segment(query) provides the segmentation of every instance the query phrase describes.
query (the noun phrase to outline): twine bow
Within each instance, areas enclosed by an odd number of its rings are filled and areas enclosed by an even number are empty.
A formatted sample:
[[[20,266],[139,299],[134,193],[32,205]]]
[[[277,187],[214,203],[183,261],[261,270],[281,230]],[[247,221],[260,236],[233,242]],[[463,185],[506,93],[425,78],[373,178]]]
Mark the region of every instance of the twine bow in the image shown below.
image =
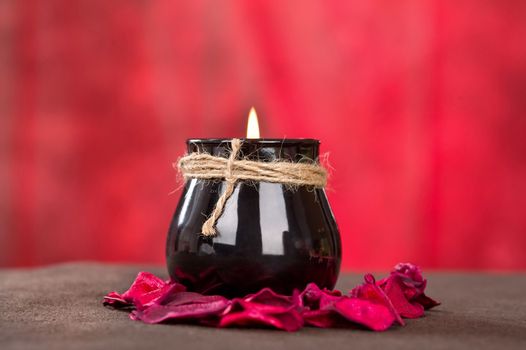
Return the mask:
[[[228,158],[215,156],[205,153],[194,152],[183,157],[178,161],[177,166],[185,179],[193,178],[204,179],[224,179],[226,183],[225,190],[219,198],[212,213],[202,225],[202,235],[212,237],[217,234],[215,226],[217,221],[222,214],[227,201],[233,193],[238,180],[249,180],[263,182],[279,183],[291,186],[310,186],[316,188],[322,188],[326,186],[327,174],[325,168],[315,163],[296,163],[285,161],[262,162],[243,159],[237,159],[241,148],[241,139],[234,138],[231,142],[232,149]]]

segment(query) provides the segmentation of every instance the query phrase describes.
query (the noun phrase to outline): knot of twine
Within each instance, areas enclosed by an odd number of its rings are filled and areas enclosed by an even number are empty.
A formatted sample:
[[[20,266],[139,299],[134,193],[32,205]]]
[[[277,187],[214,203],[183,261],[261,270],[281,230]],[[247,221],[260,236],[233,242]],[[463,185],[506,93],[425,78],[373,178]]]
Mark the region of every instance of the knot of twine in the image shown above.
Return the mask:
[[[261,182],[281,183],[292,187],[299,186],[310,186],[316,188],[324,188],[327,181],[327,170],[317,163],[296,163],[285,161],[262,162],[243,159],[237,159],[239,154],[242,143],[240,139],[234,138],[231,142],[231,151],[228,158],[215,156],[205,153],[194,152],[183,157],[178,161],[177,166],[185,179],[193,178],[202,179],[225,179],[226,183],[225,190],[218,200],[212,213],[202,225],[202,235],[214,237],[217,233],[215,227],[217,221],[222,214],[227,200],[233,194],[237,180],[249,180]]]

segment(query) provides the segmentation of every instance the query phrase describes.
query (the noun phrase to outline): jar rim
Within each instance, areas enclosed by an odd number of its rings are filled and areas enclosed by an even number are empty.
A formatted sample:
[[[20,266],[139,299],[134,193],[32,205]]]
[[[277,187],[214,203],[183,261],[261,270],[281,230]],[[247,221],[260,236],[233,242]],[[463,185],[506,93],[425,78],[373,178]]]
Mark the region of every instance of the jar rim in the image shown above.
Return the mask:
[[[280,139],[272,138],[259,138],[255,139],[241,138],[239,139],[244,143],[250,144],[273,145],[278,145],[282,144],[287,145],[297,145],[302,144],[319,145],[320,141],[316,139],[304,138],[289,139],[287,138]],[[186,141],[186,145],[195,144],[217,144],[228,143],[233,139],[229,138],[191,138]]]

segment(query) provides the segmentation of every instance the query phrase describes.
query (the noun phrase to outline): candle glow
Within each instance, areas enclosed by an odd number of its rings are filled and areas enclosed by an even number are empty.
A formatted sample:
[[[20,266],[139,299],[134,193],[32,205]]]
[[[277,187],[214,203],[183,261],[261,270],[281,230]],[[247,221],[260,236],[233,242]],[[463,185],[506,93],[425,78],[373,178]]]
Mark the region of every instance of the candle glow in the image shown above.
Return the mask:
[[[257,114],[254,107],[252,107],[249,113],[247,127],[247,133],[246,135],[247,139],[256,139],[260,137],[259,126],[258,121]]]

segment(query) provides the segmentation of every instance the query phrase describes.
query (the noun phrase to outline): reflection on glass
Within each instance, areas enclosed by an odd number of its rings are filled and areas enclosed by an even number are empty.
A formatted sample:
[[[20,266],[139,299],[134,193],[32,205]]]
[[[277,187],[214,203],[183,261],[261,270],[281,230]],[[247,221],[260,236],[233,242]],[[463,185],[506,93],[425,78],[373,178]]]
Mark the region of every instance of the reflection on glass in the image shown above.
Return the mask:
[[[223,213],[217,222],[216,227],[219,234],[215,237],[214,242],[215,243],[230,245],[236,245],[236,237],[238,225],[238,217],[237,213],[238,209],[238,202],[239,190],[240,186],[236,186],[230,198],[227,201]],[[226,186],[226,182],[222,184],[222,191],[224,191]]]
[[[187,216],[189,207],[192,200],[192,196],[188,194],[190,194],[194,193],[194,191],[197,181],[189,181],[189,186],[186,192],[186,195],[182,198],[183,202],[181,206],[181,211],[178,218],[178,224],[180,225],[186,221],[187,220],[188,220]]]
[[[283,232],[288,230],[287,216],[280,214],[286,212],[282,186],[277,184],[267,183],[261,182],[259,195],[260,205],[260,221],[262,240],[262,253],[268,255],[283,255],[284,251],[283,242]]]

